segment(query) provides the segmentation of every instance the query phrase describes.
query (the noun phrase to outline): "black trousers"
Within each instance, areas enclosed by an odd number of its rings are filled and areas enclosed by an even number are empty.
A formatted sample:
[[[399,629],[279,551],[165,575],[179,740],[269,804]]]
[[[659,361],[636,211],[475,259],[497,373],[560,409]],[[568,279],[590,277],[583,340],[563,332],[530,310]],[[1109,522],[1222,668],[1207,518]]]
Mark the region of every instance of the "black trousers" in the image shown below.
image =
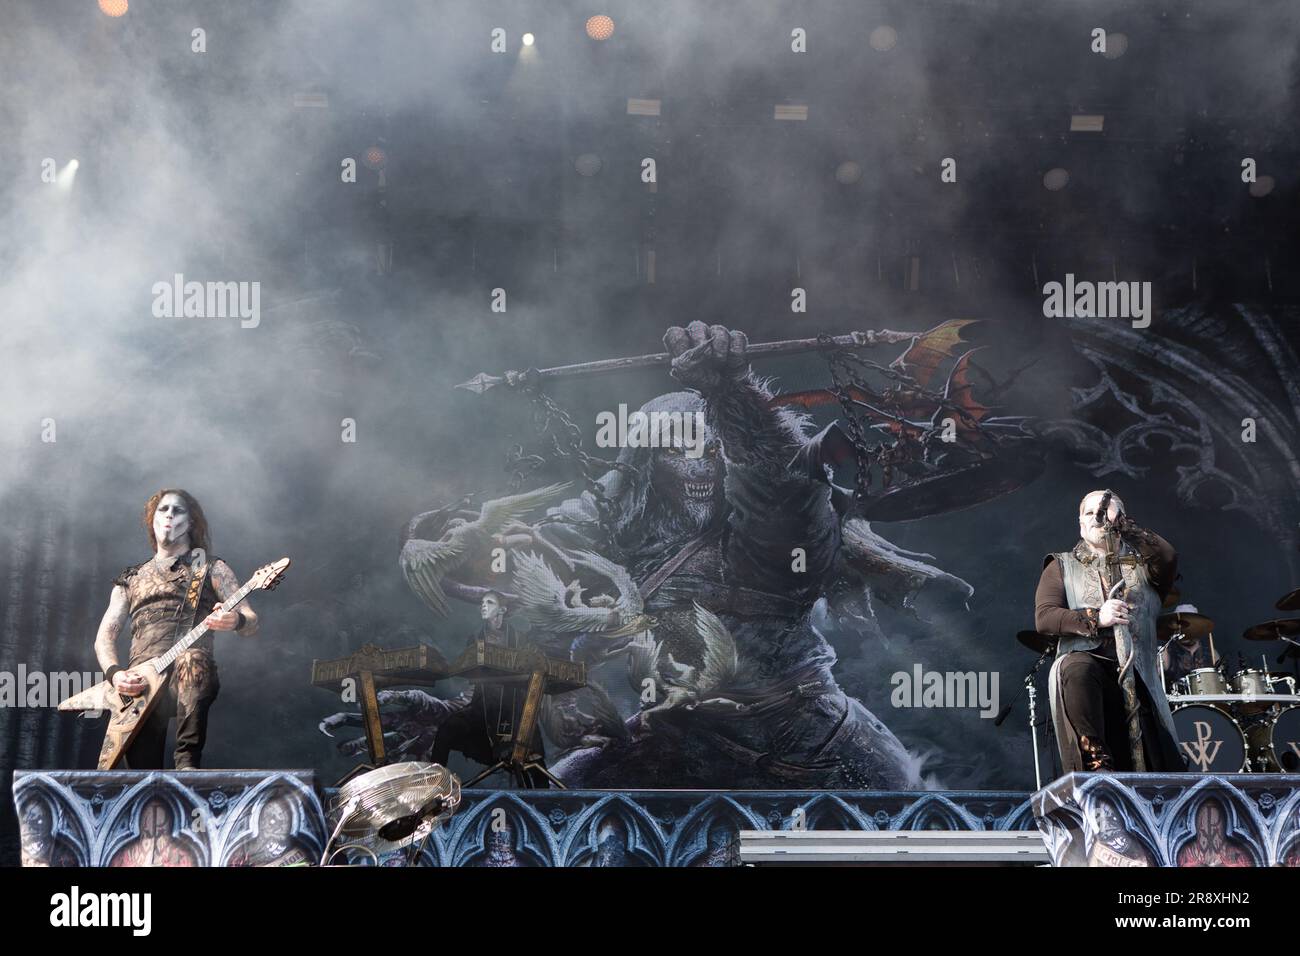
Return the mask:
[[[175,717],[176,729],[173,757],[175,769],[200,769],[201,757],[207,734],[208,713],[221,688],[213,670],[210,678],[179,688],[175,672],[169,676],[158,705],[140,730],[125,756],[125,765],[130,769],[162,769],[164,765],[165,744],[170,722]]]
[[[1063,706],[1069,722],[1078,736],[1103,741],[1114,762],[1116,771],[1133,771],[1123,691],[1118,681],[1116,661],[1086,652],[1076,652],[1066,655],[1059,668],[1057,677]],[[1157,722],[1150,696],[1143,682],[1138,678],[1139,717],[1148,770],[1178,772],[1185,769],[1175,743]]]
[[[489,726],[485,717],[482,695],[477,691],[470,704],[448,717],[439,728],[428,756],[428,761],[445,766],[452,751],[456,751],[475,762],[489,766],[508,756],[508,748],[512,746],[509,740],[501,741]],[[549,786],[548,777],[534,769],[526,772],[525,783],[527,787],[541,789]],[[541,763],[545,762],[543,743],[539,728],[535,733],[531,752],[540,755]]]

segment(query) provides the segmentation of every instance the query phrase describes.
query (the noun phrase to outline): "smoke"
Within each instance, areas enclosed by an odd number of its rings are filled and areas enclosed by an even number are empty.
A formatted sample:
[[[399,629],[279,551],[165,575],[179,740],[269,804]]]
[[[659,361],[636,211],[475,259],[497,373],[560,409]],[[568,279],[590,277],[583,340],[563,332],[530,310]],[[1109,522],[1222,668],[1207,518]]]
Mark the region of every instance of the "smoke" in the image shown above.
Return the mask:
[[[1266,147],[1253,119],[1288,112],[1294,90],[1297,8],[1257,16],[1197,11],[1184,27],[1161,26],[1118,5],[1081,10],[1060,3],[1030,30],[1015,5],[703,4],[685,1],[607,6],[616,34],[602,46],[582,34],[583,6],[304,0],[253,5],[133,2],[128,16],[112,21],[83,0],[52,0],[9,8],[0,42],[0,146],[9,175],[0,184],[0,473],[4,500],[84,512],[77,524],[115,568],[144,559],[132,522],[154,489],[181,485],[200,497],[213,524],[215,549],[242,574],[287,552],[296,562],[282,591],[256,600],[273,637],[221,651],[228,691],[251,714],[291,686],[303,694],[274,712],[293,729],[240,747],[216,731],[214,761],[310,763],[323,757],[296,736],[337,703],[306,688],[306,662],[397,635],[457,648],[471,620],[430,621],[396,573],[397,530],[409,515],[472,490],[500,490],[506,447],[533,434],[522,403],[450,388],[474,374],[658,351],[664,327],[698,318],[743,327],[754,341],[870,327],[922,328],[937,323],[936,305],[963,305],[968,291],[1027,348],[1054,342],[1039,320],[1029,262],[997,263],[984,247],[991,206],[1021,227],[1039,211],[1064,227],[1079,223],[1068,196],[1050,207],[1035,179],[1064,163],[1084,196],[1114,178],[1100,162],[1065,148],[1063,130],[1076,107],[1158,125],[1148,157],[1212,107],[1241,116],[1241,142]],[[245,329],[236,318],[157,318],[154,285],[185,280],[260,284],[261,322]],[[1106,202],[1109,216],[1148,224],[1169,212],[1170,147],[1163,164],[1131,162]],[[579,420],[671,389],[665,375],[649,373],[572,385],[563,398]],[[1043,410],[1064,408],[1068,348],[1050,353],[1006,401]],[[1072,235],[1084,274],[1109,250],[1106,218]],[[1093,25],[1127,30],[1127,56],[1105,61],[1086,49]],[[44,160],[80,166],[68,192],[41,181]],[[1167,64],[1166,90],[1134,82],[1144,58]],[[628,97],[661,100],[660,117],[628,116]],[[813,362],[780,368],[787,380],[825,381]],[[867,37],[884,22],[898,33],[892,50],[873,50]],[[775,104],[808,105],[807,121],[774,121]],[[921,296],[901,293],[912,256],[920,258]],[[579,177],[573,162],[586,152],[602,158],[598,175]],[[816,303],[809,316],[788,311],[796,284]],[[362,160],[372,145],[387,153],[382,175]],[[957,157],[958,182],[940,182],[940,161]],[[518,37],[527,29],[538,35],[532,54],[520,55]],[[641,182],[644,158],[655,158],[659,183]],[[301,92],[326,97],[327,108],[294,104]],[[850,161],[861,174],[841,184],[834,173]],[[507,53],[491,52],[493,29],[503,29]],[[790,48],[798,28],[807,29],[807,53]],[[228,700],[214,724],[241,719]],[[506,290],[506,312],[491,310],[496,288]],[[345,160],[356,161],[357,182],[342,181]],[[995,371],[1019,363],[989,354]]]

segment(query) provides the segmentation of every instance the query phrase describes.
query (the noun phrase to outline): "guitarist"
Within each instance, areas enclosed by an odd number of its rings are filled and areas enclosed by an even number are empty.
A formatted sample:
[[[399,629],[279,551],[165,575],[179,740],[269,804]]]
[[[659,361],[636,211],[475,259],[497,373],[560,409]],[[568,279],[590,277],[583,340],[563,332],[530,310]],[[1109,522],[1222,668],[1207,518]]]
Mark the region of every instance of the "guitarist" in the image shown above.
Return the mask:
[[[106,678],[120,694],[138,696],[148,689],[145,680],[130,668],[168,650],[175,641],[200,622],[201,608],[215,608],[202,621],[213,631],[236,631],[250,637],[258,631],[258,618],[246,600],[240,610],[222,611],[219,605],[241,588],[231,568],[218,558],[205,559],[209,545],[208,526],[199,502],[184,490],[168,488],[155,493],[145,505],[143,521],[154,555],[147,561],[124,571],[117,577],[95,639],[95,653]],[[220,691],[210,635],[206,635],[178,658],[161,691],[162,697],[126,753],[125,762],[131,769],[161,769],[169,720],[176,717],[174,763],[176,770],[198,769],[206,736],[208,710]],[[129,619],[131,627],[130,657],[126,668],[119,667],[116,641]]]

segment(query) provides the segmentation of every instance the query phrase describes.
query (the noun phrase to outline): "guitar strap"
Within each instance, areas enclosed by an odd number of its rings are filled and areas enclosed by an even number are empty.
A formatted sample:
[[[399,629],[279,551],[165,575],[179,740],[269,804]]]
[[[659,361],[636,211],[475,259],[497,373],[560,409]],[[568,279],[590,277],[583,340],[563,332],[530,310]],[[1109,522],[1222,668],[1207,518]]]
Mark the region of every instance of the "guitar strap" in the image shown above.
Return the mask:
[[[201,610],[199,605],[202,592],[209,573],[209,565],[201,550],[197,549],[191,552],[192,558],[185,597],[177,609],[174,619],[176,626],[174,636],[179,637],[191,630],[198,622]]]

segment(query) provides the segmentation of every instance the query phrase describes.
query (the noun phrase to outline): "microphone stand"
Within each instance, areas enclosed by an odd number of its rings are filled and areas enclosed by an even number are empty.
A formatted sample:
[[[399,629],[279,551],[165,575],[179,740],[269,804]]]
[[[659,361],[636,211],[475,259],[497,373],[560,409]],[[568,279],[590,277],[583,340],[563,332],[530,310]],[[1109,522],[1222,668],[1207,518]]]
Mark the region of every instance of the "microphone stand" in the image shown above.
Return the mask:
[[[1181,631],[1174,633],[1164,644],[1160,646],[1157,652],[1157,660],[1161,669],[1161,682],[1167,693],[1169,686],[1166,675],[1166,650],[1178,639],[1183,636]]]
[[[1021,689],[1008,705],[1007,704],[995,719],[995,726],[1001,726],[1023,693],[1028,695],[1028,706],[1034,762],[1036,790],[1042,788],[1041,772],[1037,728],[1036,697],[1037,699],[1036,673],[1048,657],[1054,654],[1054,646],[1043,651],[1024,677]]]

